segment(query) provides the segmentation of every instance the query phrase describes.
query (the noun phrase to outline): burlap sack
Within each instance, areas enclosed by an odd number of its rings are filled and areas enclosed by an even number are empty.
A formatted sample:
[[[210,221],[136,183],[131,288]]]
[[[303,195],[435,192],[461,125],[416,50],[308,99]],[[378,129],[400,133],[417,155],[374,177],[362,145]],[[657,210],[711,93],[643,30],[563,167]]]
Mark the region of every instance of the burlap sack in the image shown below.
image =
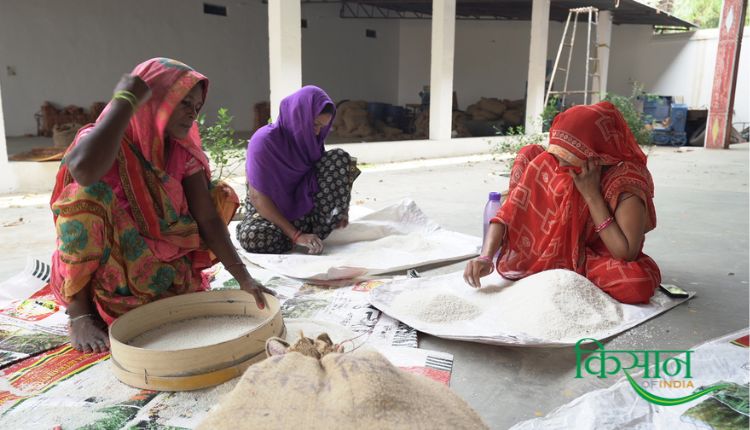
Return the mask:
[[[83,125],[76,123],[66,123],[68,124],[54,125],[53,130],[52,136],[53,140],[53,146],[57,148],[67,148],[73,141],[77,132]]]
[[[425,110],[418,114],[415,120],[415,131],[414,136],[419,138],[420,137],[426,137],[429,132],[429,110]]]
[[[479,107],[484,110],[490,112],[494,114],[498,117],[502,116],[506,109],[506,105],[498,99],[494,98],[484,98],[482,97],[478,103]]]
[[[500,118],[500,116],[494,113],[487,111],[483,109],[479,108],[474,110],[472,114],[472,119],[480,121],[494,121]]]
[[[507,110],[503,115],[502,119],[506,122],[507,125],[519,125],[523,124],[524,120],[523,112],[519,110]]]
[[[452,129],[455,133],[457,137],[468,137],[472,135],[466,126],[466,121],[470,118],[465,112],[459,111],[454,111],[452,119]]]
[[[409,374],[395,367],[379,353],[372,351],[356,351],[343,354],[334,353],[326,355],[320,360],[294,352],[272,357],[249,368],[237,385],[201,423],[197,429],[226,430],[249,429],[326,429],[480,429],[487,428],[476,413],[461,399],[444,386],[425,377]]]
[[[474,113],[480,110],[482,110],[479,106],[478,104],[472,104],[467,107],[466,111],[469,116],[473,116]]]
[[[517,100],[505,100],[504,102],[506,106],[507,110],[519,110],[523,111],[525,108],[525,103],[526,103],[524,99],[519,99]]]

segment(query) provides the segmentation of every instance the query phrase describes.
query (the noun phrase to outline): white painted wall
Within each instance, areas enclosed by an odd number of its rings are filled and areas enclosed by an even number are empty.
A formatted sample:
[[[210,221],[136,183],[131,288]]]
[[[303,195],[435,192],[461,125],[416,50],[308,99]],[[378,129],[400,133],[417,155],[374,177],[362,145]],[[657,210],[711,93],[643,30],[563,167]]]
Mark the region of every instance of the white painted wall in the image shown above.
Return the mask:
[[[63,2],[44,0],[0,0],[0,84],[3,90],[7,135],[36,134],[34,116],[46,99],[62,106],[72,104],[87,107],[93,102],[108,100],[119,77],[142,60],[156,56],[166,56],[184,61],[209,77],[211,85],[205,110],[211,118],[219,107],[227,107],[235,117],[234,127],[239,130],[250,130],[254,120],[253,104],[269,99],[268,8],[259,0],[210,0],[211,3],[227,6],[228,17],[204,15],[202,0],[67,0]],[[308,28],[302,30],[303,56],[303,84],[316,84],[327,90],[334,99],[360,99],[396,103],[398,95],[399,22],[394,20],[339,19],[339,5],[303,4],[302,15],[308,22]],[[365,37],[365,29],[373,29],[378,33],[375,39]],[[5,69],[10,65],[17,74],[10,77]]]
[[[60,1],[38,0],[2,0],[0,7],[0,83],[3,88],[3,99],[7,134],[13,136],[37,132],[34,116],[46,99],[62,106],[72,104],[88,107],[93,101],[108,101],[120,76],[145,59],[157,56],[172,57],[185,62],[207,76],[211,81],[205,112],[214,113],[220,107],[227,107],[235,117],[235,129],[249,129],[253,120],[252,104],[269,98],[267,7],[259,1],[243,0],[219,0],[212,2],[227,6],[228,17],[204,15],[202,0],[70,0]],[[16,70],[16,76],[7,75],[8,65]]]
[[[189,63],[212,80],[206,111],[211,113],[223,105],[235,115],[235,129],[246,130],[252,126],[254,103],[269,99],[267,8],[260,0],[211,0],[228,7],[228,18],[203,14],[201,0],[67,0],[63,3],[46,0],[0,0],[0,77],[7,134],[13,136],[37,132],[33,115],[46,99],[61,105],[74,104],[87,107],[94,101],[107,100],[120,75],[142,60],[155,56],[170,56]],[[303,84],[315,83],[328,91],[335,100],[358,99],[404,104],[420,102],[418,93],[430,80],[430,20],[367,20],[338,18],[338,5],[304,4],[301,16],[308,20],[308,28],[302,30],[303,56]],[[703,30],[690,35],[653,36],[649,26],[613,26],[609,85],[610,91],[629,95],[633,79],[643,84],[648,92],[680,96],[692,107],[704,107],[709,105],[717,41],[714,30]],[[456,22],[454,86],[462,110],[483,96],[517,99],[524,97],[528,63],[529,22],[463,21]],[[746,28],[739,71],[734,121],[750,121],[750,29]],[[548,41],[548,59],[553,60],[562,34],[562,23],[551,22]],[[584,29],[578,29],[574,63],[582,68]],[[583,87],[582,72],[570,83],[571,87]],[[377,30],[376,40],[364,37],[367,28]],[[6,67],[15,68],[16,76],[9,76]]]
[[[612,54],[614,63],[610,70],[610,79],[609,83],[611,91],[626,94],[630,89],[633,81],[644,83],[646,91],[663,95],[683,96],[685,102],[692,108],[708,108],[710,102],[718,41],[718,33],[716,29],[700,30],[689,34],[652,35],[649,26],[616,26],[612,40]],[[742,44],[735,99],[735,114],[732,122],[750,122],[750,27],[745,27]]]
[[[484,97],[495,97],[509,99],[524,99],[528,67],[530,34],[530,22],[479,21],[458,20],[456,26],[454,85],[460,110]],[[401,42],[399,56],[399,103],[419,103],[419,94],[423,85],[429,85],[429,37],[429,21],[415,20],[401,20]],[[583,89],[584,51],[585,29],[579,26],[573,61],[580,74],[571,77],[569,86]],[[563,30],[563,24],[551,21],[548,39],[548,59],[554,60]]]
[[[633,82],[637,81],[650,93],[679,96],[692,108],[708,107],[710,99],[718,40],[716,30],[704,30],[680,35],[652,35],[651,26],[615,25],[612,32],[608,86],[610,92],[629,96]],[[459,107],[463,109],[483,96],[516,99],[524,98],[527,71],[529,35],[528,22],[461,21],[456,24],[456,62],[454,72],[454,88],[457,92]],[[429,84],[429,21],[403,20],[400,25],[401,40],[399,56],[399,103],[418,103],[421,87]],[[750,28],[745,28],[735,99],[735,115],[733,122],[750,121]],[[573,72],[569,84],[571,89],[583,89],[585,26],[579,23],[573,60]],[[554,60],[563,30],[563,23],[550,22],[547,59]]]
[[[359,99],[389,103],[396,103],[398,98],[399,20],[340,19],[338,4],[303,4],[302,17],[307,20],[307,28],[302,28],[302,76],[304,85],[313,84],[323,88],[336,101],[347,99],[354,100]],[[366,29],[376,30],[376,38],[365,38]]]

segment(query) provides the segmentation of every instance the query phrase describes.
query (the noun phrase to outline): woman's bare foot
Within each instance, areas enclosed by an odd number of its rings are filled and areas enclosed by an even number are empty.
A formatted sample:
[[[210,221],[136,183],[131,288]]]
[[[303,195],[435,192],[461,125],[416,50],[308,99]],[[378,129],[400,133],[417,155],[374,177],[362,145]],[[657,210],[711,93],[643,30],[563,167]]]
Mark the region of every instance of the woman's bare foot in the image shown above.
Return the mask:
[[[109,350],[109,339],[105,328],[106,326],[103,321],[92,316],[89,316],[77,319],[71,323],[69,330],[71,341],[71,345],[77,350],[81,352],[88,353],[94,352],[95,353],[105,352]]]
[[[336,229],[341,228],[345,228],[348,226],[349,222],[348,217],[348,213],[346,216],[342,217],[342,218],[338,224],[337,223]]]

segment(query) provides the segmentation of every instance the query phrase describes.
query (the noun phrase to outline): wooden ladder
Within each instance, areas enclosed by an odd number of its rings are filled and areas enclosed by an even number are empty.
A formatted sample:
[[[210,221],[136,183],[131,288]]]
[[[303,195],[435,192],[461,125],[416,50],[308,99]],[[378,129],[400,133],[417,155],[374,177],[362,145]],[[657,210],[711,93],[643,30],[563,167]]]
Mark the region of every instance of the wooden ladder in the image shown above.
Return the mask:
[[[564,108],[567,95],[583,94],[583,104],[588,104],[590,94],[598,94],[600,86],[598,47],[596,29],[598,25],[598,9],[593,7],[570,8],[566,22],[544,101],[546,107],[551,95],[560,96],[562,105]],[[572,54],[575,43],[575,38],[579,14],[587,14],[588,18],[584,90],[568,90],[568,83],[571,67]],[[551,91],[558,71],[564,72],[563,91]],[[563,53],[563,48],[567,48],[567,58],[565,67],[559,67],[561,57]],[[572,30],[567,41],[571,20],[573,21]],[[592,27],[594,33],[592,39]]]

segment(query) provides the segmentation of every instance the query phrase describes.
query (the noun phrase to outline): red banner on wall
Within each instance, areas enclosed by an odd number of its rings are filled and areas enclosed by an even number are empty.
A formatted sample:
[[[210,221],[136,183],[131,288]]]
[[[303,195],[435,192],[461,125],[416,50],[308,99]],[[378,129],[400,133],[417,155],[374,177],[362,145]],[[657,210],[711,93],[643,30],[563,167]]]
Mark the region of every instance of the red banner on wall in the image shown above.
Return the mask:
[[[747,0],[724,0],[720,28],[719,44],[717,52],[713,87],[706,132],[705,148],[728,148],[731,135],[731,121],[742,37],[747,5]]]

